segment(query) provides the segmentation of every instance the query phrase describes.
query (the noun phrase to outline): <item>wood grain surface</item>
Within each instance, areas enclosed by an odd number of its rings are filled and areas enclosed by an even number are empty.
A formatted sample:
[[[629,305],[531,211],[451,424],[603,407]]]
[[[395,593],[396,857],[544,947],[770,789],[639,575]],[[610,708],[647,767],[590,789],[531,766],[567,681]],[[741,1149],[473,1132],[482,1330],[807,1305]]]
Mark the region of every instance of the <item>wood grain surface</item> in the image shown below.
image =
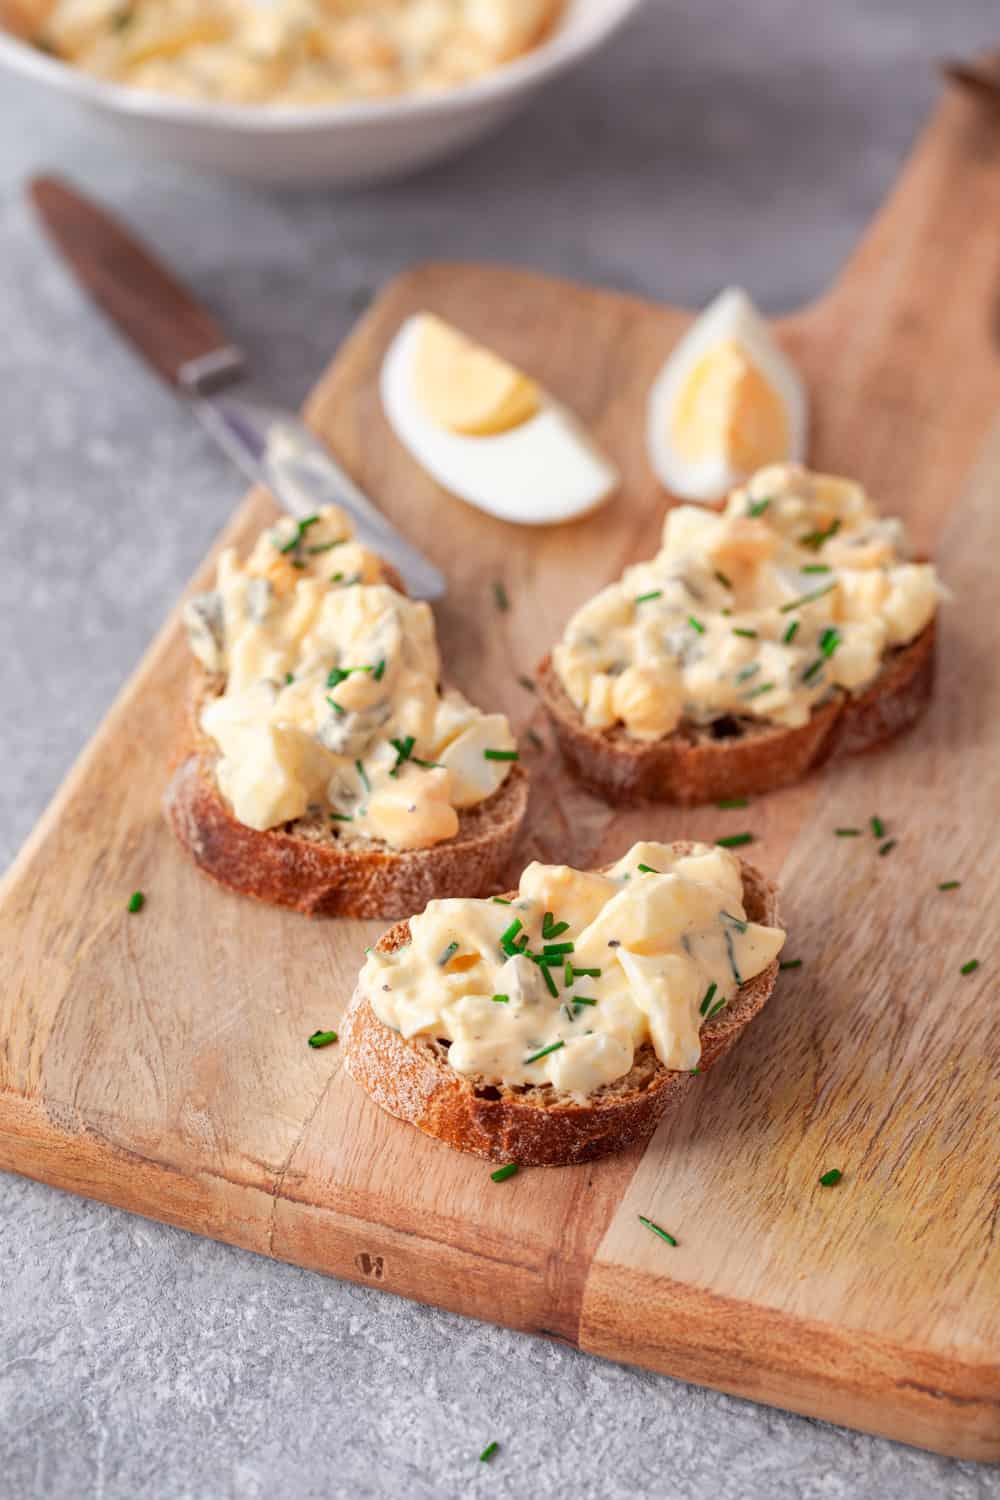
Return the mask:
[[[884,212],[829,294],[778,327],[811,388],[814,465],[858,475],[886,509],[905,515],[921,550],[933,550],[956,597],[943,616],[939,693],[928,721],[886,753],[846,764],[739,812],[658,807],[615,813],[564,778],[531,695],[519,685],[578,603],[656,545],[667,499],[649,471],[642,438],[645,391],[688,314],[504,268],[431,264],[388,287],[319,384],[307,415],[362,484],[449,575],[449,595],[435,611],[449,673],[477,702],[505,707],[524,738],[534,797],[518,861],[551,856],[588,865],[619,855],[635,837],[705,837],[751,828],[758,863],[783,880],[790,955],[803,958],[723,1067],[691,1081],[683,1104],[647,1147],[584,1167],[535,1171],[494,1186],[485,1167],[381,1114],[344,1074],[336,1046],[312,1053],[305,1038],[339,1020],[375,924],[311,921],[216,890],[183,860],[158,812],[188,662],[175,615],[166,625],[15,862],[0,890],[0,1165],[238,1245],[518,1328],[552,1333],[601,1354],[950,1453],[1000,1460],[999,1029],[996,1024],[1000,695],[991,622],[1000,444],[996,299],[1000,288],[1000,112],[955,91],[945,98]],[[439,312],[532,371],[585,418],[625,473],[620,499],[570,528],[518,531],[443,494],[407,457],[385,427],[376,390],[380,359],[401,318],[423,307]],[[273,512],[266,495],[250,495],[220,541],[245,546]],[[881,859],[874,839],[836,840],[832,828],[878,813],[898,844]],[[680,1240],[673,1250],[637,1224],[640,1212],[665,1224]],[[140,915],[124,910],[133,888],[148,893]],[[818,1187],[821,1170],[842,1168],[839,1187]],[[496,610],[494,580],[503,580],[512,608]]]

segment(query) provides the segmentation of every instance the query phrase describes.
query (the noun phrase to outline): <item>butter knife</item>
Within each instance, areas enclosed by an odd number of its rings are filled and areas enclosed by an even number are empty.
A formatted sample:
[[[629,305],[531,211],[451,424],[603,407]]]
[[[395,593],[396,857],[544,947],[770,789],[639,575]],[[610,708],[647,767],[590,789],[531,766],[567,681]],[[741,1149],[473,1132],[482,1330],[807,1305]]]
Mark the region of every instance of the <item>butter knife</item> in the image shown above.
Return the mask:
[[[314,433],[295,414],[225,394],[248,373],[245,357],[216,321],[145,245],[96,204],[58,178],[46,175],[32,178],[28,191],[45,229],[82,286],[159,374],[186,398],[197,419],[250,480],[265,485],[288,512],[300,520],[325,505],[337,504],[351,517],[357,538],[396,568],[413,598],[433,600],[445,593],[445,577],[390,524]]]

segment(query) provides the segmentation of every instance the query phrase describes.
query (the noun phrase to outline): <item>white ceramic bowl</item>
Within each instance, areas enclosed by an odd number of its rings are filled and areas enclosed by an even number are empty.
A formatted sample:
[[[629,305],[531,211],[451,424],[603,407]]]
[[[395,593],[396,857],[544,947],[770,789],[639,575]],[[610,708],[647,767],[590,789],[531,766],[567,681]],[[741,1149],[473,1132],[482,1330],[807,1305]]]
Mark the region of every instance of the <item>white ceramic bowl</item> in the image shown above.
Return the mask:
[[[502,123],[556,75],[575,64],[606,42],[642,0],[568,0],[564,15],[551,37],[526,55],[473,82],[435,95],[407,96],[307,109],[198,104],[99,80],[51,58],[6,32],[0,31],[0,66],[26,77],[51,93],[54,105],[69,105],[116,131],[132,147],[180,163],[264,182],[354,185],[404,173],[454,152]]]

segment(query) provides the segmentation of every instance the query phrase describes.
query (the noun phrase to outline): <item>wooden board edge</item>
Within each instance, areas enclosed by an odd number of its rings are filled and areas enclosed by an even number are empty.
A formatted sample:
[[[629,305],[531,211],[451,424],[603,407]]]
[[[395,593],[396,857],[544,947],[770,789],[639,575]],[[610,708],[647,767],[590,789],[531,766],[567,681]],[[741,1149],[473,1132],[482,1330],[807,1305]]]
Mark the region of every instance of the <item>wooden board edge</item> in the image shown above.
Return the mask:
[[[788,1316],[778,1309],[731,1300],[664,1275],[653,1277],[600,1261],[598,1253],[585,1285],[578,1340],[582,1350],[758,1402],[957,1458],[1000,1463],[1000,1366],[962,1362],[846,1329]]]

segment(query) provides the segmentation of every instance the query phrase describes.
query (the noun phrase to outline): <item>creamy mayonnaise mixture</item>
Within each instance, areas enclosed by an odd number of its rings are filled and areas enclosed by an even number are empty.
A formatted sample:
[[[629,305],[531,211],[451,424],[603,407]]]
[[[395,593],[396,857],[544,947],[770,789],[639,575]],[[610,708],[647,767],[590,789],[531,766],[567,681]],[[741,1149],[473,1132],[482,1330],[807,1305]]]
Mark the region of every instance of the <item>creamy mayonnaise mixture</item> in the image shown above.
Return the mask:
[[[143,88],[200,100],[295,105],[327,104],[411,92],[434,92],[477,78],[535,46],[554,22],[562,0],[273,0],[272,4],[243,0],[36,0],[37,44],[92,73]]]
[[[630,569],[576,612],[553,653],[554,670],[587,724],[602,731],[621,722],[632,739],[653,741],[672,732],[682,720],[701,726],[726,715],[795,727],[806,723],[815,707],[838,688],[858,693],[875,679],[888,649],[910,643],[932,619],[942,592],[933,566],[907,561],[904,527],[899,519],[879,517],[859,484],[785,464],[762,469],[732,494],[723,514],[688,505],[667,512],[660,554]]]
[[[201,710],[201,726],[220,749],[217,782],[239,821],[261,831],[306,816],[322,819],[344,840],[378,840],[400,850],[428,847],[457,834],[460,810],[482,802],[500,787],[519,755],[505,715],[482,713],[455,690],[440,691],[440,663],[430,606],[407,599],[384,581],[379,559],[351,538],[350,521],[337,507],[329,507],[301,522],[285,517],[261,536],[245,565],[231,548],[220,557],[216,589],[188,602],[183,613],[192,649],[209,673],[225,676],[224,690]]]
[[[448,1062],[459,1073],[492,1083],[550,1085],[580,1099],[630,1072],[636,1050],[648,1040],[665,1068],[694,1069],[701,1055],[699,1029],[733,999],[741,985],[767,967],[784,945],[785,932],[746,920],[739,860],[725,849],[696,844],[691,852],[661,843],[640,842],[604,874],[533,863],[523,872],[517,897],[508,904],[497,898],[436,900],[410,922],[411,942],[395,952],[370,951],[359,982],[378,1017],[405,1037],[426,1036],[449,1041]]]

